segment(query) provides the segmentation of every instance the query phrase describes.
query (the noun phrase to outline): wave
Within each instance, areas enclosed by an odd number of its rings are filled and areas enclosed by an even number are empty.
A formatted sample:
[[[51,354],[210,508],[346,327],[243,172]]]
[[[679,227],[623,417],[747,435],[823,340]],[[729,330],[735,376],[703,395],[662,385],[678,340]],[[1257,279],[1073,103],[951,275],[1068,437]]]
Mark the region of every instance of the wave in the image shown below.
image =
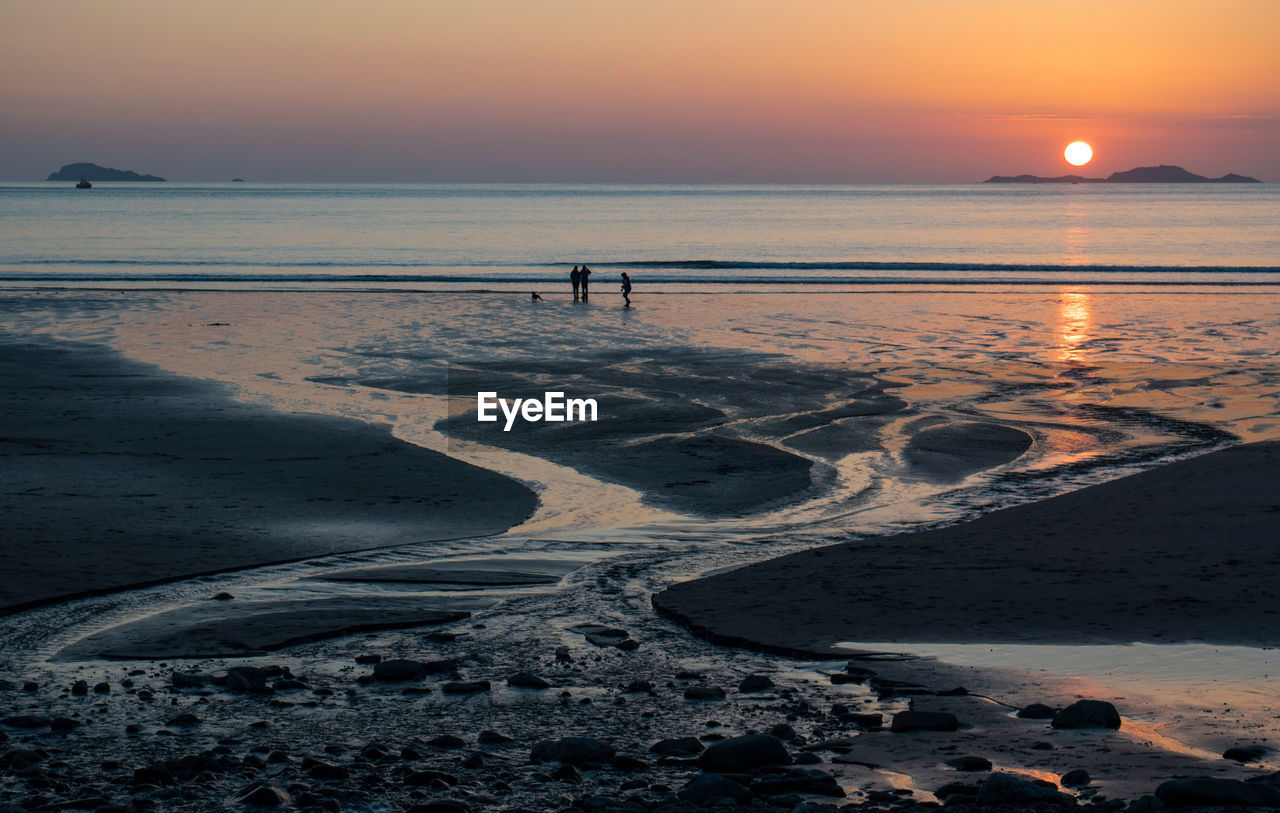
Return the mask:
[[[1083,264],[877,260],[818,261],[626,260],[590,262],[592,268],[607,268],[711,272],[758,271],[822,272],[839,271],[892,271],[1094,273],[1280,274],[1280,266],[1264,265]],[[214,267],[225,268],[323,268],[346,269],[378,268],[463,269],[566,269],[583,261],[538,261],[518,262],[464,261],[437,263],[414,261],[353,260],[289,261],[209,259],[173,260],[129,258],[116,259],[39,258],[0,260],[0,267],[83,267],[186,268]],[[400,275],[407,279],[425,279],[424,275]],[[458,279],[460,274],[449,274],[447,278]],[[0,271],[0,277],[11,278],[9,274]]]
[[[554,286],[568,283],[559,274],[552,276],[504,275],[499,276],[424,274],[404,275],[370,274],[47,274],[35,275],[9,274],[0,272],[0,285],[17,283],[50,286],[62,284],[97,285],[127,284],[137,286],[171,285],[179,288],[206,284],[264,286],[344,286],[357,290],[377,290],[379,286],[450,285],[449,290],[460,290],[455,286],[501,286],[491,290],[510,290],[515,286]],[[844,276],[829,277],[759,276],[733,277],[665,277],[646,280],[651,286],[715,286],[731,288],[833,288],[839,286],[937,286],[960,287],[1040,286],[1121,287],[1280,287],[1280,276],[1250,279],[1230,278],[1137,278],[1129,277],[1091,278],[1082,276],[1040,277],[910,277],[886,275],[870,277]]]
[[[654,260],[650,261],[614,261],[591,263],[592,267],[703,270],[786,270],[805,271],[877,270],[926,271],[1011,271],[1112,273],[1159,272],[1186,273],[1280,273],[1280,266],[1172,265],[1080,264],[920,261],[733,261],[711,260]],[[567,267],[569,263],[558,263]]]

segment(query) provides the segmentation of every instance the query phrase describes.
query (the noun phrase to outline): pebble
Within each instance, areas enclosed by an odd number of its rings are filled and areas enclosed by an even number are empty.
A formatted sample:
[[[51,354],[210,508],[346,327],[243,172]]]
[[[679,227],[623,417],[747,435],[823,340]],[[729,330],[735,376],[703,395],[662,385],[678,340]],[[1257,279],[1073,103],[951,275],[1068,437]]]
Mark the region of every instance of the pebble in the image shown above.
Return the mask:
[[[1062,775],[1059,780],[1060,784],[1065,787],[1079,788],[1088,786],[1092,780],[1090,775],[1085,769],[1074,769]]]
[[[957,771],[964,772],[977,772],[990,771],[993,766],[990,760],[981,757],[973,756],[964,756],[947,760],[946,764]]]
[[[1017,711],[1016,716],[1023,719],[1051,719],[1056,715],[1056,710],[1046,705],[1039,703],[1033,703]]]
[[[757,734],[735,737],[715,743],[702,752],[698,759],[698,765],[705,771],[720,773],[740,773],[764,765],[785,765],[792,761],[782,741],[775,737]]]
[[[539,690],[549,689],[552,685],[544,679],[530,672],[518,672],[508,677],[507,681],[508,685],[518,687]]]
[[[754,674],[746,677],[738,684],[738,691],[741,693],[753,693],[765,691],[774,688],[774,684],[770,678],[764,675]]]
[[[1056,713],[1051,722],[1052,727],[1062,729],[1102,728],[1117,729],[1121,728],[1121,718],[1114,705],[1106,701],[1088,700],[1079,700]]]
[[[611,744],[592,737],[570,737],[557,740],[544,740],[535,744],[531,750],[531,761],[536,762],[558,761],[578,765],[606,763],[615,756],[616,750]]]

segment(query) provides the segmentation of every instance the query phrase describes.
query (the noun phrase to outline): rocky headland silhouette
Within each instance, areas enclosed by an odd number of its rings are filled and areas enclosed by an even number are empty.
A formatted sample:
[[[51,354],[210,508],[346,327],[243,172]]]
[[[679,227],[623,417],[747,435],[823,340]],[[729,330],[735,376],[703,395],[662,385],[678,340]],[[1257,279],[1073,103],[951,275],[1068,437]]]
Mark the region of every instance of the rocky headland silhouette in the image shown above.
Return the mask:
[[[1159,165],[1157,166],[1139,167],[1125,171],[1115,172],[1105,178],[1093,178],[1077,175],[1068,175],[1049,177],[1026,174],[1014,176],[992,176],[983,183],[1263,183],[1258,179],[1233,173],[1215,179],[1193,173],[1181,167],[1172,165]]]
[[[77,181],[81,180],[96,181],[125,181],[164,182],[165,178],[157,176],[140,174],[130,170],[121,170],[103,167],[93,163],[85,162],[66,164],[59,170],[50,174],[46,180],[51,181]]]

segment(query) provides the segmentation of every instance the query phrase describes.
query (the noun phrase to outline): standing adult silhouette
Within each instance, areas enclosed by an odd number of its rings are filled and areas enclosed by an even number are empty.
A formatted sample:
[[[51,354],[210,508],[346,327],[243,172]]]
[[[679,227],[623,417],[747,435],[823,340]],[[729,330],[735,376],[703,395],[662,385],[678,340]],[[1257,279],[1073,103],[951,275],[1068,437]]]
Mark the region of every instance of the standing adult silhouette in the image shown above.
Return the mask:
[[[581,297],[582,301],[587,301],[589,292],[589,277],[592,272],[585,264],[581,266],[580,277]]]
[[[575,265],[570,273],[570,281],[572,286],[573,296],[573,301],[579,301],[579,290],[581,279],[581,272],[578,265]]]
[[[622,281],[621,286],[622,293],[625,303],[624,307],[631,307],[630,293],[632,288],[631,280],[629,276],[626,272],[622,272],[621,277]]]

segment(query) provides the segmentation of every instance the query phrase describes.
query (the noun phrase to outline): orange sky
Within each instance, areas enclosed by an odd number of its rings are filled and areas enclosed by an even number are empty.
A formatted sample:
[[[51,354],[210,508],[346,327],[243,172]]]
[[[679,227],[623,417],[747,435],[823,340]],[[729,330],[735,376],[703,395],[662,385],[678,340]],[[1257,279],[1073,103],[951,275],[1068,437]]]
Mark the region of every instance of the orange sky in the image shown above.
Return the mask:
[[[1280,3],[1275,0],[1078,0],[1054,4],[1008,0],[369,0],[173,2],[169,0],[0,0],[0,178],[37,180],[67,161],[84,160],[187,180],[445,180],[972,181],[997,173],[1064,174],[1061,148],[1074,138],[1092,142],[1096,157],[1085,174],[1099,175],[1145,163],[1175,163],[1208,175],[1235,171],[1280,181]]]

